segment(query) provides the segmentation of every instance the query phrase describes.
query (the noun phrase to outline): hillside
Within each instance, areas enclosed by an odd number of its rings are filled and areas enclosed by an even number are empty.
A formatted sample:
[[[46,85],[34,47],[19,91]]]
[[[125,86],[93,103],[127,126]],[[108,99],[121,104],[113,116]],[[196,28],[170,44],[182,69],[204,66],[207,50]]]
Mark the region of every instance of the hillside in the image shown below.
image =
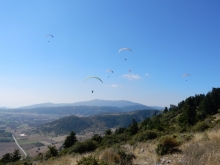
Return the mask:
[[[183,165],[187,164],[200,165],[210,165],[219,164],[220,140],[220,88],[214,88],[206,94],[198,94],[194,96],[191,96],[182,101],[177,106],[171,104],[169,108],[165,107],[164,112],[156,114],[151,117],[143,116],[144,111],[140,111],[130,112],[130,115],[134,115],[137,112],[141,113],[143,119],[141,122],[134,120],[126,127],[122,126],[117,128],[114,132],[108,129],[106,130],[104,135],[94,134],[92,138],[84,141],[76,142],[69,147],[65,147],[55,156],[49,155],[49,158],[60,156],[58,159],[48,160],[48,156],[44,156],[43,163],[49,164],[58,164],[65,161],[68,164],[73,164],[80,165],[79,161],[86,162],[96,161],[98,165],[108,165],[112,164],[119,165],[123,164],[127,165],[138,164],[142,165],[153,164],[164,165],[162,164]],[[122,118],[117,120],[117,117],[123,115],[111,114],[109,118],[104,118],[109,115],[97,116],[102,118],[106,122],[110,120],[110,126],[115,126],[111,123],[122,121]],[[70,159],[69,155],[73,155],[76,154],[80,154],[80,156],[72,156]],[[52,152],[49,149],[46,155]],[[84,123],[88,125],[92,123]],[[90,154],[94,157],[89,157]],[[113,116],[116,117],[114,120]]]
[[[84,130],[87,129],[93,128],[99,130],[105,130],[109,128],[118,127],[126,127],[130,124],[131,124],[132,119],[134,119],[139,122],[143,120],[147,117],[151,117],[152,116],[156,113],[160,113],[160,111],[156,110],[136,110],[136,111],[121,113],[117,113],[98,115],[89,117],[85,117],[69,116],[43,125],[38,127],[34,130],[31,132],[43,132],[44,134],[48,134],[63,135],[68,134],[72,131],[79,133]]]

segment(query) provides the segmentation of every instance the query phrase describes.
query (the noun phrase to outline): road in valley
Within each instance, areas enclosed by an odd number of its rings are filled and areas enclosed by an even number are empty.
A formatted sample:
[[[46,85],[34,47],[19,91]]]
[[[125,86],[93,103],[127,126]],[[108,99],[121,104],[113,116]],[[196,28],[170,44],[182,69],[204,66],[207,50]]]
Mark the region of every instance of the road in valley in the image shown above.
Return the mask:
[[[12,136],[16,144],[23,153],[24,153],[26,159],[27,155],[27,154],[23,149],[18,143],[16,139],[13,134],[12,132]]]

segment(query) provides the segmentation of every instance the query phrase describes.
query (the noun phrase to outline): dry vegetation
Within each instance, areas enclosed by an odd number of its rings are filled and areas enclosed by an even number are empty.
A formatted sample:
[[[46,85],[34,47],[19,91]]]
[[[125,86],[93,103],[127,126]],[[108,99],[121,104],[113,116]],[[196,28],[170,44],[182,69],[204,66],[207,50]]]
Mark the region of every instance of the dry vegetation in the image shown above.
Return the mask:
[[[123,148],[127,153],[132,153],[135,155],[136,159],[133,160],[133,164],[138,165],[163,165],[167,164],[176,165],[220,165],[220,129],[214,130],[215,129],[201,133],[197,133],[193,134],[193,138],[189,141],[184,143],[179,147],[182,152],[180,153],[175,153],[167,155],[161,156],[157,156],[155,149],[158,143],[156,140],[143,143],[138,143],[134,145],[124,145]],[[105,161],[113,164],[114,161],[117,160],[120,162],[120,158],[112,148],[109,148],[103,151],[97,151],[92,153],[88,153],[83,155],[68,155],[58,158],[42,162],[38,162],[39,165],[76,165],[78,161],[84,157],[91,155],[95,157],[100,160],[105,160]]]

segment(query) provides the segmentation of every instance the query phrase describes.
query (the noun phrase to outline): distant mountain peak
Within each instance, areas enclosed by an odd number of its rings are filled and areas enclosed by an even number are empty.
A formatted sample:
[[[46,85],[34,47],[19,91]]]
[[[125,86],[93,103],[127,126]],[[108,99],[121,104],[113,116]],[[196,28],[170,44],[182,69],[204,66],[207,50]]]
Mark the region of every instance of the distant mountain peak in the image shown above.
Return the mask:
[[[54,103],[48,102],[37,104],[22,107],[16,108],[19,109],[29,109],[38,108],[55,107],[72,106],[88,106],[105,107],[114,107],[121,108],[134,109],[132,108],[137,107],[137,109],[141,108],[142,109],[148,108],[153,109],[160,109],[158,108],[157,108],[141,104],[126,100],[109,100],[93,99],[93,100],[77,102],[73,103]],[[162,107],[161,109],[163,109]]]

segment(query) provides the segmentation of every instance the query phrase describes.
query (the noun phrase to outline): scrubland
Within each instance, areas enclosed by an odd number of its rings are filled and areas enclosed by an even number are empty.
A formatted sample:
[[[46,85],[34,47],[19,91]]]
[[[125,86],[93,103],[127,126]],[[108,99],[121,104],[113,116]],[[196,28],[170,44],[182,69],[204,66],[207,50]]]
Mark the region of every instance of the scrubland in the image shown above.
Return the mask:
[[[136,156],[132,160],[132,162],[126,162],[126,160],[122,160],[116,152],[114,148],[109,148],[95,151],[90,153],[82,154],[72,154],[66,155],[56,158],[50,158],[52,159],[42,161],[38,160],[37,163],[39,165],[75,165],[79,164],[79,161],[84,157],[93,156],[98,160],[103,161],[107,164],[111,165],[115,164],[131,165],[129,164],[140,165],[164,165],[168,164],[175,165],[220,165],[220,129],[214,129],[199,133],[193,133],[189,135],[192,137],[190,140],[184,142],[178,146],[178,152],[174,152],[169,154],[166,154],[161,156],[156,153],[156,149],[158,144],[158,140],[154,140],[143,142],[138,142],[132,145],[127,144],[120,147],[127,153]]]

